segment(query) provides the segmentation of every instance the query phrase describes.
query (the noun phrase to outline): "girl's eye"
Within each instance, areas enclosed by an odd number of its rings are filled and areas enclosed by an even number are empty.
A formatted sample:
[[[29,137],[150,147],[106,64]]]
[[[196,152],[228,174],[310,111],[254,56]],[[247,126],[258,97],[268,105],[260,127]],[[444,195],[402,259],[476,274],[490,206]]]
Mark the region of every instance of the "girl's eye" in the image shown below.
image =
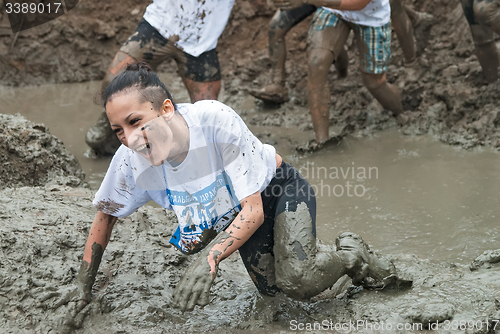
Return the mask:
[[[119,134],[122,130],[121,128],[115,128],[117,129],[113,129],[113,131],[115,134]]]
[[[130,121],[130,125],[133,125],[137,123],[140,119],[136,118],[131,120]]]

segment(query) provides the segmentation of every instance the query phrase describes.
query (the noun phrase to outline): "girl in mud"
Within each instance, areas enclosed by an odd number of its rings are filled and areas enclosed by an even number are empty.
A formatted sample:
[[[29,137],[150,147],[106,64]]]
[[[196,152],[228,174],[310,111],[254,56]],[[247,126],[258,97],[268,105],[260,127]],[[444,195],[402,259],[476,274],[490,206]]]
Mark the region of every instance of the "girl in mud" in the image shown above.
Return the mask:
[[[209,291],[221,261],[238,249],[248,272],[260,293],[271,296],[281,292],[295,299],[307,299],[330,287],[343,275],[349,275],[355,284],[373,288],[382,288],[395,279],[393,263],[373,254],[359,236],[345,232],[336,239],[337,252],[320,245],[315,238],[316,203],[312,188],[296,169],[285,162],[272,146],[263,144],[250,132],[243,121],[232,109],[217,101],[200,101],[193,104],[174,104],[172,97],[164,85],[145,63],[128,65],[127,70],[112,81],[103,94],[103,101],[111,126],[123,145],[116,152],[100,188],[95,196],[94,203],[98,210],[90,230],[74,293],[65,300],[79,303],[78,311],[91,299],[91,289],[103,254],[117,218],[128,216],[150,200],[176,213],[179,225],[169,241],[185,254],[201,253],[186,271],[179,282],[173,295],[173,304],[183,310],[191,310],[197,305],[203,306],[209,303]]]

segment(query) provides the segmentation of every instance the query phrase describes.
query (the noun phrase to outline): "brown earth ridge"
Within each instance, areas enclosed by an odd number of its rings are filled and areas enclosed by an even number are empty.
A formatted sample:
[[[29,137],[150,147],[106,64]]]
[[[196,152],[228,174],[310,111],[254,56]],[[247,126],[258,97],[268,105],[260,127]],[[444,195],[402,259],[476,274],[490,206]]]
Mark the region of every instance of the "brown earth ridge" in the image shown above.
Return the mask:
[[[420,81],[406,86],[403,95],[405,110],[401,130],[405,134],[431,134],[443,142],[468,148],[479,146],[500,147],[500,136],[497,129],[500,125],[499,109],[496,103],[498,84],[487,85],[483,78],[480,66],[474,54],[472,38],[459,2],[455,0],[432,1],[428,0],[414,0],[413,5],[417,10],[429,12],[436,16],[436,22],[431,31],[428,45],[420,58],[426,71]],[[135,28],[148,4],[137,0],[102,2],[92,0],[80,2],[74,10],[54,21],[13,35],[4,16],[0,28],[0,84],[12,86],[41,84],[51,82],[78,82],[90,80],[100,80],[117,50]],[[225,92],[221,99],[237,111],[248,95],[248,89],[263,87],[269,78],[270,61],[267,55],[267,25],[274,10],[269,1],[245,1],[237,0],[228,24],[219,42],[218,50],[222,67]],[[351,44],[349,48],[350,61],[348,78],[337,81],[334,66],[331,67],[331,82],[332,102],[330,110],[330,123],[334,132],[368,135],[375,131],[398,126],[389,112],[383,110],[363,86],[357,70],[356,48]],[[296,127],[313,135],[306,99],[307,65],[307,33],[311,17],[292,29],[287,37],[288,55],[287,70],[290,101],[275,109],[257,102],[258,112],[244,118],[249,124]],[[392,60],[388,70],[389,82],[395,82],[404,74],[403,59],[398,42],[393,34]],[[176,73],[175,63],[166,63],[159,68],[159,72]],[[292,146],[302,145],[290,139]],[[269,138],[275,142],[278,138]]]

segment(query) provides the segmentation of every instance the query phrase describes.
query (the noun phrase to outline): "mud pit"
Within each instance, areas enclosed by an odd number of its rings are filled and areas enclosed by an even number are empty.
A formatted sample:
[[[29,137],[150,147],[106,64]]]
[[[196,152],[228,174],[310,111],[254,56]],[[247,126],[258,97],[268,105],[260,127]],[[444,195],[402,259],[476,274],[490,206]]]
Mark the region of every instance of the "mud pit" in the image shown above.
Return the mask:
[[[318,199],[318,235],[330,244],[341,231],[349,230],[361,234],[376,249],[391,256],[403,277],[414,280],[413,289],[402,292],[379,292],[350,289],[335,298],[330,290],[307,303],[293,301],[285,297],[264,298],[259,295],[236,254],[221,263],[219,274],[212,290],[212,302],[207,307],[183,314],[170,306],[173,290],[183,271],[193,259],[183,256],[167,243],[175,225],[174,217],[166,216],[162,209],[146,206],[130,217],[117,223],[98,275],[88,315],[78,333],[109,332],[113,333],[206,332],[259,332],[278,333],[294,331],[292,324],[331,324],[364,321],[359,329],[339,332],[383,332],[369,326],[391,323],[394,332],[421,332],[419,325],[447,321],[475,321],[467,333],[490,333],[500,317],[500,264],[487,264],[472,272],[468,264],[485,250],[498,248],[499,243],[496,152],[437,151],[427,136],[421,137],[379,134],[382,129],[398,129],[394,119],[378,105],[363,87],[357,72],[355,50],[350,46],[350,73],[347,79],[337,81],[332,65],[331,80],[332,102],[330,121],[332,133],[349,133],[359,138],[349,137],[339,146],[309,156],[297,156],[293,149],[313,137],[305,96],[307,65],[305,54],[308,19],[293,29],[287,37],[289,52],[287,68],[291,101],[278,108],[261,104],[246,93],[249,88],[261,87],[268,78],[266,25],[273,11],[258,2],[239,1],[219,45],[225,91],[220,99],[238,111],[263,141],[276,145],[285,158],[299,168],[313,162],[319,167],[373,166],[380,167],[380,180],[363,180],[368,192],[362,199],[322,197]],[[0,326],[2,332],[25,333],[50,333],[66,310],[65,306],[54,310],[58,289],[71,286],[81,262],[84,244],[96,210],[91,206],[92,190],[68,187],[66,182],[50,182],[40,179],[37,187],[11,188],[24,183],[9,183],[0,193]],[[472,41],[458,1],[451,0],[437,2],[418,0],[414,7],[435,14],[438,19],[423,59],[428,64],[426,73],[420,82],[406,87],[405,105],[408,112],[401,132],[407,135],[431,134],[434,139],[466,148],[481,146],[500,147],[496,104],[498,85],[485,85],[473,52]],[[72,13],[45,26],[14,36],[4,30],[0,30],[0,71],[2,85],[20,85],[51,82],[70,82],[101,78],[115,51],[135,27],[146,5],[137,1],[125,1],[131,15],[119,11],[117,6],[89,1],[79,5]],[[106,161],[87,160],[83,155],[84,123],[99,109],[91,105],[91,91],[83,99],[61,86],[52,86],[48,91],[61,109],[57,117],[50,111],[36,115],[28,104],[25,110],[31,120],[44,123],[44,118],[53,117],[53,123],[47,124],[79,159],[94,190],[107,165]],[[28,95],[47,99],[46,91],[38,94],[29,88],[0,96],[0,112],[15,113],[5,105],[20,107]],[[388,72],[389,80],[394,82],[402,73],[402,57],[398,42],[394,39],[393,60]],[[443,322],[437,331],[432,327],[424,332],[465,332],[459,329],[450,331]],[[76,90],[95,90],[99,83],[81,85]],[[160,70],[175,74],[173,64],[165,64]],[[181,90],[173,95],[181,101],[187,97]],[[70,104],[90,105],[71,110]],[[320,187],[321,179],[307,177]],[[25,128],[35,133],[40,130],[30,125]],[[452,171],[454,165],[463,165],[463,170]],[[397,330],[398,322],[409,327]]]
[[[398,323],[418,327],[412,324],[451,320],[475,321],[483,325],[483,331],[469,331],[469,333],[485,333],[484,328],[494,326],[497,322],[487,320],[499,319],[500,265],[484,266],[472,273],[466,265],[425,260],[413,255],[392,255],[393,259],[403,277],[413,279],[415,287],[405,292],[386,292],[364,291],[351,288],[335,298],[327,291],[310,302],[298,302],[282,297],[262,299],[250,280],[239,257],[235,254],[223,261],[213,288],[211,303],[207,307],[182,314],[170,306],[173,290],[183,271],[193,259],[179,254],[167,241],[174,229],[175,218],[159,208],[144,207],[128,218],[117,223],[99,271],[94,289],[92,302],[87,306],[89,314],[78,333],[93,333],[107,331],[114,333],[142,333],[199,332],[214,331],[225,333],[265,332],[276,333],[293,330],[294,320],[298,323],[344,323],[364,321],[358,332],[371,333],[370,326],[393,324],[395,329]],[[82,251],[95,210],[90,204],[92,192],[81,188],[47,186],[0,190],[1,229],[0,233],[0,325],[4,333],[49,333],[66,311],[65,305],[54,311],[58,290],[72,285],[81,261]],[[442,324],[438,332],[449,333]]]

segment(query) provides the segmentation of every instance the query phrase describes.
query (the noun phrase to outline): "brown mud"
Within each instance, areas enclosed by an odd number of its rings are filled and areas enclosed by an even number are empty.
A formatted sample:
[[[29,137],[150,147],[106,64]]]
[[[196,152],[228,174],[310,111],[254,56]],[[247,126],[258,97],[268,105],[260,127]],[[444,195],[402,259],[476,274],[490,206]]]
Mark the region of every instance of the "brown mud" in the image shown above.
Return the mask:
[[[185,268],[195,260],[196,256],[186,257],[167,243],[175,227],[175,217],[166,214],[163,209],[146,206],[127,218],[117,222],[109,245],[104,254],[93,290],[93,298],[87,309],[88,315],[76,333],[143,333],[198,332],[215,331],[223,333],[243,332],[280,332],[293,330],[294,319],[299,323],[344,323],[364,321],[362,327],[350,332],[376,333],[364,327],[383,323],[395,326],[400,323],[417,328],[417,323],[441,322],[438,333],[458,333],[464,330],[447,331],[445,320],[472,321],[483,326],[483,331],[472,330],[467,333],[486,333],[484,329],[495,325],[494,319],[500,319],[500,264],[472,271],[465,265],[455,263],[424,260],[412,255],[392,255],[401,277],[413,280],[413,288],[402,292],[386,291],[367,291],[351,287],[334,298],[329,290],[308,302],[297,302],[282,296],[264,299],[256,291],[237,253],[221,262],[212,290],[210,305],[183,314],[172,306],[172,293]],[[83,249],[95,211],[91,204],[92,191],[64,186],[9,188],[0,191],[0,326],[3,333],[53,333],[59,319],[65,315],[67,307],[54,308],[59,296],[57,292],[73,285],[82,260]],[[393,332],[420,332],[417,330],[402,330]]]
[[[498,108],[495,104],[499,84],[487,85],[476,57],[470,32],[459,3],[455,0],[432,1],[428,0],[413,0],[414,9],[432,13],[437,19],[430,33],[429,42],[420,59],[424,73],[420,81],[404,86],[403,103],[406,113],[403,118],[401,131],[408,135],[431,134],[443,142],[468,148],[484,145],[500,148]],[[136,0],[126,0],[117,5],[85,0],[69,13],[56,20],[15,35],[8,28],[5,16],[0,24],[0,85],[30,85],[51,82],[76,82],[102,79],[107,68],[118,49],[135,28],[147,4]],[[274,10],[266,1],[237,1],[228,24],[219,42],[218,48],[226,94],[221,100],[237,110],[256,101],[248,94],[249,90],[263,87],[269,80],[270,60],[267,53],[267,26]],[[363,85],[358,69],[355,44],[349,38],[349,76],[344,79],[336,79],[334,65],[330,71],[331,102],[330,121],[332,135],[343,132],[365,135],[388,128],[399,127],[390,113],[382,108]],[[313,136],[306,96],[307,66],[307,33],[311,17],[289,31],[287,37],[288,59],[286,69],[290,101],[278,108],[257,103],[256,114],[245,119],[252,124],[297,127]],[[387,73],[389,82],[397,82],[404,75],[403,56],[398,42],[393,33],[392,61]],[[176,73],[174,61],[160,66],[159,72]],[[304,144],[291,141],[294,146]]]
[[[401,277],[413,281],[412,289],[401,291],[370,291],[349,287],[335,297],[334,290],[328,290],[308,302],[297,302],[282,296],[267,299],[259,295],[237,254],[221,262],[208,305],[183,314],[172,306],[172,294],[184,271],[197,256],[185,257],[167,242],[175,228],[175,217],[161,209],[146,206],[131,216],[116,223],[110,244],[104,253],[86,318],[75,333],[169,333],[173,332],[268,333],[296,332],[300,327],[324,325],[346,324],[349,330],[332,332],[385,332],[373,326],[392,325],[390,332],[500,333],[500,291],[498,250],[482,255],[471,266],[462,262],[428,260],[414,255],[403,246],[391,256]],[[61,290],[73,287],[82,260],[84,245],[96,210],[91,204],[92,190],[70,187],[82,184],[83,175],[77,161],[44,126],[33,124],[19,117],[1,116],[0,135],[0,162],[0,316],[0,331],[8,333],[55,333],[59,320],[67,313],[67,306],[55,307]],[[446,143],[467,148],[478,146],[500,147],[500,114],[497,106],[498,84],[486,85],[475,55],[469,29],[457,0],[416,0],[414,8],[433,13],[438,19],[431,32],[429,45],[421,58],[426,70],[420,82],[405,86],[404,99],[405,112],[401,132],[410,135],[429,134]],[[135,28],[147,4],[137,0],[124,0],[119,4],[83,0],[68,14],[45,25],[14,35],[5,26],[5,17],[0,22],[0,84],[12,86],[100,80],[117,50]],[[310,18],[291,30],[287,37],[288,54],[287,73],[290,101],[279,107],[264,105],[248,95],[247,90],[263,87],[268,81],[270,61],[267,55],[267,24],[274,10],[262,1],[236,1],[235,9],[219,44],[225,91],[222,100],[240,113],[250,125],[267,129],[258,136],[266,142],[297,147],[313,135],[306,99],[307,62],[306,41]],[[371,136],[381,130],[398,127],[394,118],[377,103],[363,86],[357,67],[354,45],[350,39],[348,52],[350,59],[348,78],[338,80],[333,65],[330,73],[332,100],[330,119],[332,133]],[[389,82],[396,82],[403,74],[403,57],[397,41],[393,38],[393,57],[388,72]],[[286,137],[273,133],[279,127],[301,130],[302,136]],[[487,238],[495,240],[496,226],[483,242],[493,249],[499,248]],[[175,64],[169,63],[159,67],[161,72],[176,73]],[[438,330],[432,327],[439,320]]]
[[[77,186],[84,184],[84,174],[76,157],[66,149],[61,141],[49,133],[48,129],[42,124],[36,124],[19,115],[0,115],[0,188],[16,186],[38,186],[50,183],[62,185]]]

